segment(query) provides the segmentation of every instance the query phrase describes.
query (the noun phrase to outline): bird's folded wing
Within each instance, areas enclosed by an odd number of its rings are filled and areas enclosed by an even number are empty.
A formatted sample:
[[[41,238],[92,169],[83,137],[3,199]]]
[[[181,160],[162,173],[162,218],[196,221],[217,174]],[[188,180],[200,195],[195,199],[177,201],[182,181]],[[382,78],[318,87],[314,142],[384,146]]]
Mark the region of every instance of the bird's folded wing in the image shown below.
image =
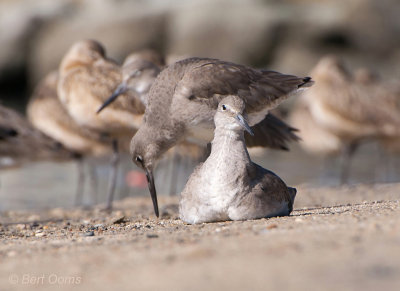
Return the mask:
[[[273,148],[273,149],[288,150],[288,143],[294,141],[298,141],[300,138],[294,133],[298,130],[292,127],[291,127],[284,122],[273,115],[269,113],[261,122],[252,127],[254,133],[254,137],[246,133],[245,134],[246,145],[249,147],[255,147],[257,146]]]
[[[287,95],[302,87],[310,86],[313,83],[309,77],[301,78],[295,76],[282,74],[274,71],[256,70],[244,66],[222,61],[211,59],[199,59],[197,63],[190,59],[194,63],[185,73],[183,77],[176,87],[175,92],[186,97],[194,101],[205,102],[214,107],[227,95],[236,95],[242,98],[246,103],[246,109],[247,113],[257,112],[268,107],[272,109],[287,97]]]

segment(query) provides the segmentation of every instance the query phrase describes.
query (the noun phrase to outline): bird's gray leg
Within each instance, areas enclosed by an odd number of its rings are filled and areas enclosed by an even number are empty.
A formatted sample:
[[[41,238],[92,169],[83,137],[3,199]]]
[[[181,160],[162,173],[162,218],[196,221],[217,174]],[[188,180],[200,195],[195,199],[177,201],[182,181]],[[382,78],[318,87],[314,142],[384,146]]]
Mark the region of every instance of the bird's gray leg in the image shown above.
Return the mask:
[[[130,194],[130,188],[126,182],[125,179],[120,187],[119,194],[121,198],[124,198],[129,196]],[[128,172],[130,171],[131,167],[130,163],[129,166],[125,163],[122,163],[120,169],[122,168],[123,173],[124,175]],[[123,178],[125,178],[124,176]]]
[[[112,208],[112,204],[114,197],[116,185],[117,172],[118,168],[119,160],[118,146],[118,142],[115,138],[112,142],[112,144],[113,152],[111,160],[111,169],[109,181],[109,187],[108,191],[107,200],[106,210],[110,211]]]
[[[393,181],[394,176],[393,174],[395,171],[394,163],[393,159],[384,149],[380,148],[379,151],[379,164],[375,171],[375,181],[377,182],[382,181],[386,183]]]
[[[91,199],[92,205],[97,204],[98,186],[98,177],[96,169],[96,167],[91,160],[90,162],[86,163],[88,164],[89,172],[90,190]]]
[[[74,202],[75,206],[79,206],[82,205],[83,198],[84,184],[85,180],[84,165],[84,159],[80,156],[76,158],[77,166],[77,170],[78,176],[76,192],[75,196],[75,200]]]
[[[320,171],[319,177],[318,179],[320,184],[324,184],[328,181],[332,182],[332,174],[336,171],[332,171],[332,169],[335,169],[335,164],[336,159],[334,157],[330,156],[325,156],[324,158],[323,156],[322,162],[319,169]]]
[[[359,145],[359,142],[352,142],[343,147],[342,154],[341,167],[340,184],[343,185],[348,183],[349,174],[350,172],[351,160]]]

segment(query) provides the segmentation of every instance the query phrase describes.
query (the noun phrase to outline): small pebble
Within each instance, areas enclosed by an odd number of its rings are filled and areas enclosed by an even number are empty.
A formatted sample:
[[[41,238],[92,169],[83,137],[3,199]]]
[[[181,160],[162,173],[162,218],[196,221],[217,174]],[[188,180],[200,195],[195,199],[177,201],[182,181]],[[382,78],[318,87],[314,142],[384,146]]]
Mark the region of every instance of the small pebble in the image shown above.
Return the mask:
[[[158,238],[158,235],[156,234],[147,234],[147,238]]]
[[[94,236],[94,231],[89,231],[85,233],[82,235],[86,237]]]
[[[125,216],[122,216],[116,219],[114,219],[112,223],[115,224],[119,224],[124,223],[128,221]]]
[[[279,226],[276,224],[271,224],[267,226],[266,229],[269,229],[267,230],[276,228]]]

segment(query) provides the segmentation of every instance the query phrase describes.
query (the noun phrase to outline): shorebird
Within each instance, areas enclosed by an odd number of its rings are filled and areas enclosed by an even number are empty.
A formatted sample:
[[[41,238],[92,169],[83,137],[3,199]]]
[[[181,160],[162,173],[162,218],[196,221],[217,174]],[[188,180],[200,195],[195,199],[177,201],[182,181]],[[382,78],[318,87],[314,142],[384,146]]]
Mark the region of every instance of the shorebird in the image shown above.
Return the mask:
[[[48,160],[65,160],[73,158],[73,153],[67,150],[58,142],[46,136],[39,131],[33,128],[25,118],[15,111],[9,108],[0,105],[0,158],[8,158],[12,160],[13,164],[27,161]]]
[[[165,68],[157,77],[147,96],[147,105],[143,123],[131,141],[131,152],[133,161],[145,171],[147,178],[156,216],[158,216],[158,205],[153,173],[156,162],[167,150],[184,139],[211,142],[214,125],[213,119],[219,102],[226,96],[231,95],[239,96],[245,103],[250,126],[255,126],[264,120],[269,110],[275,107],[291,93],[301,88],[308,87],[313,83],[309,77],[301,78],[272,71],[262,70],[257,70],[240,65],[214,59],[200,58],[191,58],[177,62]],[[259,135],[255,137],[259,145],[268,146],[270,141],[274,139],[275,132],[265,131],[267,137]],[[264,126],[263,122],[260,126]]]
[[[324,135],[319,138],[324,142],[333,141],[333,150],[339,149],[342,153],[342,160],[341,183],[347,182],[351,158],[361,142],[373,139],[382,141],[400,138],[400,87],[378,81],[369,73],[364,70],[354,74],[347,70],[341,60],[333,56],[329,56],[321,59],[311,73],[316,84],[313,89],[305,92],[302,98],[306,105],[313,120],[318,126],[318,132]]]
[[[248,153],[244,138],[244,130],[253,135],[252,131],[246,120],[245,105],[244,101],[237,96],[228,96],[220,102],[214,118],[215,124],[214,138],[212,142],[211,154],[205,162],[197,167],[190,177],[181,195],[180,208],[180,216],[183,221],[191,224],[220,221],[256,219],[266,217],[289,215],[293,208],[293,204],[297,189],[288,187],[276,174],[252,162]]]
[[[106,142],[102,136],[96,132],[88,130],[84,127],[78,125],[72,117],[68,113],[58,98],[57,92],[58,76],[58,72],[55,71],[48,74],[37,86],[32,95],[27,106],[27,115],[28,119],[34,127],[60,143],[66,148],[72,152],[76,153],[76,157],[78,168],[78,177],[77,190],[75,198],[75,204],[81,204],[84,182],[85,178],[83,166],[83,159],[86,157],[98,157],[112,154],[109,142]],[[95,171],[91,166],[90,168],[92,187],[92,200],[95,196],[96,190],[95,180],[96,182]]]
[[[118,153],[120,145],[128,147],[129,142],[118,143],[118,140],[131,138],[141,123],[144,110],[144,106],[140,99],[131,96],[117,100],[100,114],[96,114],[96,108],[99,108],[110,95],[122,80],[121,68],[113,61],[106,57],[105,50],[101,44],[92,40],[86,40],[75,43],[69,50],[62,60],[59,68],[58,97],[68,113],[78,125],[97,134],[110,138],[110,145],[113,149],[112,168],[110,179],[108,195],[107,209],[111,209],[111,205],[113,198],[115,188],[117,168],[119,157]],[[128,90],[125,94],[131,94]]]
[[[164,59],[156,52],[152,50],[145,50],[132,53],[126,57],[122,66],[122,82],[117,87],[112,94],[101,106],[96,112],[99,113],[117,99],[122,94],[128,91],[136,98],[140,99],[143,104],[147,105],[146,95],[157,76],[161,71],[165,64]]]
[[[132,98],[132,95],[141,100],[145,106],[147,103],[147,94],[152,84],[165,65],[164,60],[159,53],[152,50],[145,50],[132,53],[126,57],[122,66],[122,81],[113,93],[97,111],[99,113],[118,98]],[[187,140],[168,150],[169,161],[165,160],[163,166],[165,167],[167,163],[171,162],[170,171],[164,171],[163,180],[168,180],[166,176],[171,173],[169,195],[177,194],[177,179],[179,175],[179,171],[181,164],[196,163],[203,161],[208,150],[204,144],[199,144],[195,142]],[[270,141],[276,143],[278,147],[286,148],[286,139],[295,139],[295,135],[291,133],[294,129],[290,128],[276,119],[273,122],[274,127],[270,131],[278,131],[283,133],[277,137],[275,141]],[[120,95],[128,91],[131,97]],[[268,120],[274,118],[272,115]],[[260,126],[260,130],[264,130]],[[252,145],[257,147],[257,144]],[[255,139],[253,142],[257,142]]]
[[[328,131],[316,121],[311,113],[309,102],[312,102],[312,100],[303,95],[298,97],[290,113],[289,118],[289,124],[295,124],[296,128],[299,130],[298,133],[301,138],[299,145],[307,152],[314,155],[318,155],[326,157],[336,156],[340,154],[344,145],[341,139],[336,135]]]

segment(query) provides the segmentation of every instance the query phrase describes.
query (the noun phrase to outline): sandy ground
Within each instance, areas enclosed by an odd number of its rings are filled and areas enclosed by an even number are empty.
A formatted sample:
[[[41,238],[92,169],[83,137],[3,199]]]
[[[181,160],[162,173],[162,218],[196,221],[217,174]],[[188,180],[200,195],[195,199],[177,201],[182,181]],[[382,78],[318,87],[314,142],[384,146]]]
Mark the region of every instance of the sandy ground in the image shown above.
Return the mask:
[[[3,212],[0,217],[0,290],[16,290],[27,289],[50,290],[56,289],[73,290],[294,290],[400,290],[400,184],[364,185],[317,189],[306,185],[299,187],[294,210],[291,216],[251,221],[214,223],[198,225],[186,225],[177,218],[177,197],[160,197],[162,219],[154,219],[150,197],[129,198],[116,203],[116,209],[109,215],[99,209],[51,209],[39,212],[25,211],[15,211]]]

